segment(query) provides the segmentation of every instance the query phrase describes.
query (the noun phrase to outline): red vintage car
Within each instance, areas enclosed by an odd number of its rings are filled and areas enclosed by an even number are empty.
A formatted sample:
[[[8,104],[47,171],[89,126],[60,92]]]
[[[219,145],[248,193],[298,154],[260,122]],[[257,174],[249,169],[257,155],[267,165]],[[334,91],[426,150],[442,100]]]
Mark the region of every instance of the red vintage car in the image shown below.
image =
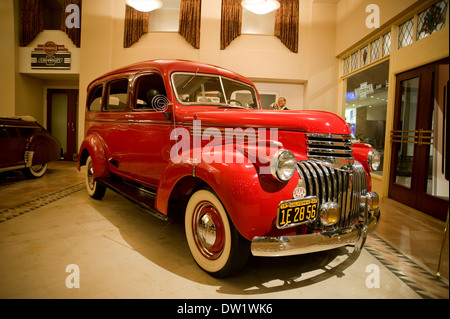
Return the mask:
[[[253,83],[243,76],[216,66],[182,60],[156,60],[139,63],[116,70],[98,78],[89,85],[86,112],[86,135],[79,152],[79,167],[86,165],[86,185],[88,193],[94,198],[101,199],[108,187],[138,204],[156,217],[166,220],[180,216],[184,219],[187,241],[193,257],[199,266],[213,276],[222,277],[232,275],[244,266],[250,254],[257,256],[283,256],[327,250],[347,245],[361,249],[368,233],[374,230],[380,215],[377,194],[371,191],[369,164],[376,164],[376,156],[365,147],[352,146],[349,127],[343,119],[331,113],[319,111],[262,111],[258,93]]]
[[[48,133],[42,126],[38,124],[34,118],[29,116],[20,116],[16,117],[0,117],[0,173],[5,171],[22,170],[27,178],[38,178],[43,176],[46,172],[48,163],[60,159],[61,146],[59,141]]]

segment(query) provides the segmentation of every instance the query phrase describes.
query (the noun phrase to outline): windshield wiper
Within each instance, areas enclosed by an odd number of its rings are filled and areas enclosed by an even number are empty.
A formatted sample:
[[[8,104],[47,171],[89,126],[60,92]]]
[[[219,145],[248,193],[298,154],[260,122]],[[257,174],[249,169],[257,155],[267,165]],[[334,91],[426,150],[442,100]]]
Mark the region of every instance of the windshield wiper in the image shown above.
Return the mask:
[[[199,69],[198,67],[195,73],[182,88],[182,90],[186,88],[186,87],[197,75],[199,71]]]

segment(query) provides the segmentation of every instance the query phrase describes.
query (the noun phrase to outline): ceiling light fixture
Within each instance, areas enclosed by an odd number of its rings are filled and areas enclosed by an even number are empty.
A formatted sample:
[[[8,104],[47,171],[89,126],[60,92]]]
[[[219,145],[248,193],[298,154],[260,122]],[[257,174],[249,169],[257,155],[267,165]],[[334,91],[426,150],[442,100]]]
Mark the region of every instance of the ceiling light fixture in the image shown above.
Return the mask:
[[[244,8],[256,14],[263,15],[276,10],[280,8],[280,3],[276,0],[243,0],[241,4]]]
[[[161,8],[163,5],[161,1],[159,0],[126,0],[126,4],[141,12],[148,12]]]

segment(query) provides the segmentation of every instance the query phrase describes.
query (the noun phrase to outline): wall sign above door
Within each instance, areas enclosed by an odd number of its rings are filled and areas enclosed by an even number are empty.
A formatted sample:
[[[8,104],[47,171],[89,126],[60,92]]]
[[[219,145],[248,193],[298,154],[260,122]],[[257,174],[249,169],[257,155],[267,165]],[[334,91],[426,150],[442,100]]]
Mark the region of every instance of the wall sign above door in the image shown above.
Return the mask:
[[[31,69],[60,69],[71,70],[71,54],[68,50],[64,45],[58,45],[51,41],[49,41],[44,44],[40,45],[31,52]]]

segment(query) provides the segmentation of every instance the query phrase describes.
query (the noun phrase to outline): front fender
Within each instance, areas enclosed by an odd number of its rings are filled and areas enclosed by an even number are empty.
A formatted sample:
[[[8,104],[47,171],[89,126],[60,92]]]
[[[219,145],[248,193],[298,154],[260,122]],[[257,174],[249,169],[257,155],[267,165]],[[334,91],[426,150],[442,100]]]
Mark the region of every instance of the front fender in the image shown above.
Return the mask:
[[[81,166],[84,166],[88,157],[91,156],[92,161],[94,168],[94,178],[105,177],[110,177],[111,175],[108,167],[108,163],[102,140],[97,134],[89,134],[84,140],[80,148],[78,162],[78,170],[80,170]]]
[[[207,163],[203,161],[194,165],[193,161],[186,161],[177,163],[170,162],[163,174],[158,190],[155,204],[155,208],[167,215],[169,199],[173,190],[182,179],[189,176],[199,179],[208,184],[217,195],[226,209],[233,223],[241,235],[250,241],[256,236],[273,234],[278,205],[281,201],[292,199],[292,194],[298,182],[298,176],[294,176],[289,182],[283,183],[275,181],[266,174],[260,174],[259,167],[251,162],[230,164],[224,163]]]

